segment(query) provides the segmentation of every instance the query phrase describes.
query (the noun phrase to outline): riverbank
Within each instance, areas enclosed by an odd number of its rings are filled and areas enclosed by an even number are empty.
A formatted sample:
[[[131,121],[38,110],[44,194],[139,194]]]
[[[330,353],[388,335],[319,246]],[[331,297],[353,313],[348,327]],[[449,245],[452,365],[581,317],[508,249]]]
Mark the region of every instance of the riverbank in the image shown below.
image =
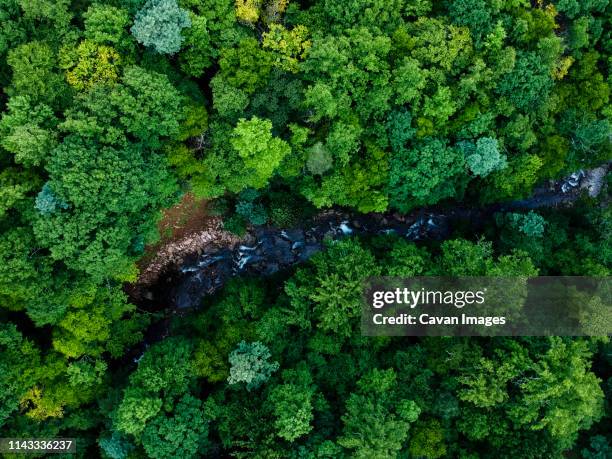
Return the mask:
[[[186,310],[198,306],[203,298],[214,293],[232,276],[244,274],[262,276],[270,275],[307,260],[324,246],[325,241],[352,235],[396,234],[411,241],[442,240],[450,235],[454,227],[468,225],[476,232],[497,212],[529,210],[545,207],[568,206],[584,195],[597,196],[601,190],[610,165],[605,165],[591,170],[578,172],[557,181],[552,181],[536,189],[529,199],[496,204],[480,208],[459,206],[451,207],[438,206],[416,210],[405,215],[394,213],[359,214],[343,209],[331,209],[322,212],[302,227],[292,228],[252,227],[242,239],[224,229],[220,217],[202,215],[188,219],[195,231],[183,231],[182,236],[171,239],[149,261],[130,293],[134,300],[158,304],[156,310],[162,307],[178,310]]]

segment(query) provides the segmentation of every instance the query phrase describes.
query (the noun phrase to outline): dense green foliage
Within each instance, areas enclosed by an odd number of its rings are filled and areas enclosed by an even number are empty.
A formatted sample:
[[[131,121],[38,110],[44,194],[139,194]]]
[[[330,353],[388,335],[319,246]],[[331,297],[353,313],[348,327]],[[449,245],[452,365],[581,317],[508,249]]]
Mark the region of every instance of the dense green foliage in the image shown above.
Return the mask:
[[[135,17],[131,31],[137,41],[145,46],[154,48],[158,53],[173,54],[180,50],[182,41],[181,30],[191,25],[188,14],[185,10],[180,9],[175,0],[149,0],[137,14]]]
[[[445,242],[416,245],[393,237],[338,241],[295,270],[269,279],[237,278],[188,318],[173,317],[170,336],[150,337],[139,363],[133,363],[148,328],[159,316],[131,303],[123,287],[139,278],[138,262],[147,246],[159,240],[157,225],[162,212],[187,192],[213,201],[208,210],[224,216],[225,228],[243,234],[248,225],[295,226],[320,209],[343,205],[356,212],[409,212],[420,206],[493,203],[527,197],[538,183],[612,160],[612,3],[608,0],[349,0],[0,0],[0,437],[78,437],[78,457],[139,458],[204,457],[313,458],[563,457],[568,451],[589,459],[610,454],[610,346],[606,339],[369,339],[358,332],[362,279],[374,275],[609,275],[612,262],[610,213],[605,200],[586,200],[571,210],[498,213],[479,234],[460,228]]]

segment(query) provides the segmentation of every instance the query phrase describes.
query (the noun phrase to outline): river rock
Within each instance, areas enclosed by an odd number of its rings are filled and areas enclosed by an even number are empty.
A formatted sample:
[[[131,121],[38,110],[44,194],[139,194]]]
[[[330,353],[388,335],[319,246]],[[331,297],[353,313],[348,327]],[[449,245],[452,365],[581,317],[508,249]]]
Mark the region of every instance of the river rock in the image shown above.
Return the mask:
[[[235,248],[204,252],[201,256],[193,255],[186,257],[181,265],[167,279],[169,286],[156,290],[156,301],[170,301],[178,310],[199,306],[203,297],[216,291],[232,276],[247,272],[254,275],[270,275],[295,264],[306,261],[323,248],[325,239],[337,239],[355,234],[398,234],[410,240],[441,240],[451,235],[451,222],[460,219],[470,219],[473,223],[482,220],[483,209],[462,208],[449,210],[423,209],[408,215],[394,214],[373,214],[352,216],[344,212],[332,211],[324,212],[306,229],[278,229],[266,227],[253,228],[242,241],[242,245]],[[525,210],[545,206],[551,206],[576,199],[579,194],[574,189],[584,187],[591,194],[597,194],[605,181],[608,164],[592,171],[578,172],[557,182],[553,192],[545,187],[530,198],[505,204],[503,210]],[[571,193],[563,193],[564,184],[566,190],[571,189]],[[498,204],[494,211],[501,209]]]

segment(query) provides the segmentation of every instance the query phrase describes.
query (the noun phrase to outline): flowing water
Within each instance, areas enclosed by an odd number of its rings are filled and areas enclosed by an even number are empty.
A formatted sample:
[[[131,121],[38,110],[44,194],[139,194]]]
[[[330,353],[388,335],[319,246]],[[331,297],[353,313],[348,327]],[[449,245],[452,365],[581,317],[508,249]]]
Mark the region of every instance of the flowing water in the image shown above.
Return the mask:
[[[156,304],[156,309],[170,308],[176,310],[185,310],[199,306],[204,297],[215,292],[232,276],[245,275],[267,276],[305,261],[317,252],[323,249],[326,241],[354,235],[396,234],[411,241],[428,240],[442,240],[450,236],[454,227],[469,225],[476,234],[495,212],[532,209],[570,204],[578,198],[583,190],[592,195],[598,194],[608,169],[606,165],[592,170],[579,172],[535,190],[532,196],[528,199],[478,208],[458,207],[421,209],[406,215],[387,213],[358,214],[337,209],[322,212],[305,227],[284,229],[269,227],[253,227],[240,243],[220,248],[210,248],[186,257],[181,265],[171,267],[147,293],[148,302]]]

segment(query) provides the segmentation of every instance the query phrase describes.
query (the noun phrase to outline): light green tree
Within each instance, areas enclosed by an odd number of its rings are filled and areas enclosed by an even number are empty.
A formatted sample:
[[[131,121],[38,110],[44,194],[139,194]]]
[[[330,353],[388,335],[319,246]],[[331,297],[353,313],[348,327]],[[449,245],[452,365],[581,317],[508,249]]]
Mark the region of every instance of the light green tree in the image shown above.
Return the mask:
[[[313,392],[311,388],[290,383],[287,383],[273,387],[269,399],[273,406],[274,412],[276,419],[274,423],[278,436],[290,442],[309,433],[314,428],[311,424],[314,417],[313,412],[312,400]]]
[[[228,382],[231,385],[241,383],[246,383],[246,388],[250,391],[259,387],[279,368],[278,362],[268,362],[271,354],[268,348],[260,342],[248,343],[242,340],[236,349],[229,355],[230,371]]]
[[[175,54],[180,50],[183,40],[181,33],[182,29],[190,27],[191,21],[187,12],[179,7],[176,0],[148,0],[141,10],[137,13],[131,31],[135,38],[145,46],[151,47],[159,53],[166,54]]]
[[[496,139],[488,137],[482,137],[474,143],[470,142],[462,142],[458,145],[465,155],[465,160],[469,169],[474,175],[483,177],[495,170],[499,170],[504,169],[507,165],[506,156],[500,153],[498,142]]]
[[[272,135],[272,123],[268,120],[264,120],[254,117],[249,120],[241,119],[233,130],[230,142],[237,154],[240,163],[237,167],[237,176],[231,178],[228,184],[230,191],[237,192],[247,187],[264,188],[285,156],[291,153],[291,148],[287,142]]]

